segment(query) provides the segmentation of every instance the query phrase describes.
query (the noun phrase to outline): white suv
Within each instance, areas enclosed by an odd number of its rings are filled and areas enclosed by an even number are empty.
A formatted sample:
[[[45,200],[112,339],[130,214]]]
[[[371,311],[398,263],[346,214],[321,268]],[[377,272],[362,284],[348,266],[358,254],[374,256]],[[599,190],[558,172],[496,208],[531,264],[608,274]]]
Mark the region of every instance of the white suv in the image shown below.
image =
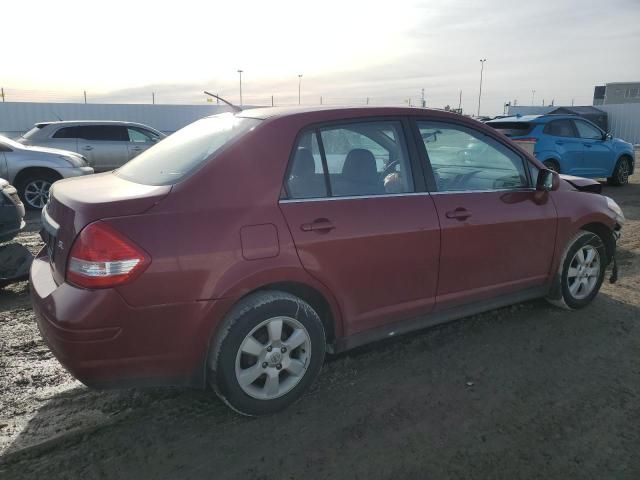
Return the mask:
[[[23,144],[49,147],[77,152],[86,158],[89,164],[97,172],[109,171],[118,168],[137,155],[165,137],[164,134],[146,125],[131,122],[113,121],[62,121],[58,122],[46,122],[38,123],[17,141]]]

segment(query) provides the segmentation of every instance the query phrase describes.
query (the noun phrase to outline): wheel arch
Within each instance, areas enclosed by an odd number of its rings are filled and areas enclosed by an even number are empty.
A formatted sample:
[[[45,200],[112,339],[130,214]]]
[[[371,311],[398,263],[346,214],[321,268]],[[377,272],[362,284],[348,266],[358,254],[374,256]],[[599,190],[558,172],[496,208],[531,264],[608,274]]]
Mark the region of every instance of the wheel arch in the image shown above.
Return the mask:
[[[597,235],[601,238],[605,246],[607,256],[606,263],[608,265],[612,259],[615,253],[616,244],[610,228],[605,224],[597,221],[595,222],[588,223],[579,227],[579,229],[591,232]]]
[[[630,170],[629,174],[630,176],[634,174],[635,168],[635,162],[633,156],[627,152],[623,152],[617,158],[613,168],[612,173],[616,169],[620,161],[624,158],[628,159],[629,161]]]
[[[18,171],[15,176],[13,182],[14,186],[19,186],[27,178],[31,175],[40,173],[50,175],[58,178],[59,179],[63,178],[61,174],[53,168],[44,166],[28,166]]]

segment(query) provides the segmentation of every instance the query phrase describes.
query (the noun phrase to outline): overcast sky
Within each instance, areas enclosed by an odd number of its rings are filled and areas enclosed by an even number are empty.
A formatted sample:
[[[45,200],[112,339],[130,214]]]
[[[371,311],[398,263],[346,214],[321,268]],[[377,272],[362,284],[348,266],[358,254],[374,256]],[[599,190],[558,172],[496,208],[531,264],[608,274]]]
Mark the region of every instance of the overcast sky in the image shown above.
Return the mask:
[[[517,0],[363,1],[345,0],[283,1],[123,1],[97,2],[69,0],[3,1],[0,34],[3,56],[0,80],[9,100],[79,101],[86,89],[89,101],[112,102],[150,102],[153,90],[158,103],[203,103],[205,88],[238,102],[238,68],[243,69],[243,103],[268,103],[273,94],[277,103],[297,103],[298,74],[302,74],[302,103],[342,103],[352,103],[399,104],[409,99],[416,105],[424,88],[428,107],[456,106],[462,89],[462,108],[469,113],[477,111],[480,58],[486,58],[482,103],[482,114],[501,113],[504,102],[517,99],[519,104],[530,104],[534,89],[536,103],[591,104],[594,85],[618,81],[640,81],[640,0],[541,0],[525,3]]]

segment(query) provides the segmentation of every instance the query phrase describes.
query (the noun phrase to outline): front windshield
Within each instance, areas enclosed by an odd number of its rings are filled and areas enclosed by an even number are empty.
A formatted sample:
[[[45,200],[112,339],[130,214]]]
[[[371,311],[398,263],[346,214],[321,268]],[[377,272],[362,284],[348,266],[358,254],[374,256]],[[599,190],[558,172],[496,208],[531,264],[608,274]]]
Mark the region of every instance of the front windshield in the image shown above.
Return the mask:
[[[22,145],[7,137],[0,135],[0,144],[1,144],[12,149],[20,149],[24,148],[23,145]]]
[[[150,185],[168,185],[175,184],[200,166],[214,153],[235,138],[255,127],[261,121],[256,119],[236,117],[233,113],[224,113],[199,120],[176,132],[141,154],[116,171],[117,175],[134,182]]]

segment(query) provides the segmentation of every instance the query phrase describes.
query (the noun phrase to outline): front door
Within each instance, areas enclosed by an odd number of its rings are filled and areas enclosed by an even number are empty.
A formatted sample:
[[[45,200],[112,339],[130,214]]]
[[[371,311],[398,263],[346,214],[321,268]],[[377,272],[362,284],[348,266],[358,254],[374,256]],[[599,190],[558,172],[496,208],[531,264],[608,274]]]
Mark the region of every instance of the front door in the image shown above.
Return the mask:
[[[575,119],[574,123],[579,136],[583,144],[583,156],[582,163],[585,169],[583,174],[595,177],[606,177],[611,175],[615,161],[615,154],[609,146],[611,142],[605,139],[604,133],[594,125],[582,120]]]
[[[149,148],[154,145],[157,139],[144,129],[136,127],[127,127],[128,137],[128,158],[131,159],[138,155]]]
[[[418,127],[437,188],[432,194],[438,214],[442,231],[440,269],[436,303],[439,310],[545,284],[548,277],[554,250],[557,219],[555,208],[548,194],[535,191],[524,158],[496,140],[474,129],[442,122],[420,121]]]
[[[426,192],[416,192],[401,121],[374,121],[332,126],[309,132],[301,136],[292,159],[286,183],[287,199],[280,202],[303,266],[313,276],[329,288],[337,298],[344,321],[345,334],[350,335],[396,320],[401,320],[431,311],[436,291],[440,237],[437,215],[431,198]]]

